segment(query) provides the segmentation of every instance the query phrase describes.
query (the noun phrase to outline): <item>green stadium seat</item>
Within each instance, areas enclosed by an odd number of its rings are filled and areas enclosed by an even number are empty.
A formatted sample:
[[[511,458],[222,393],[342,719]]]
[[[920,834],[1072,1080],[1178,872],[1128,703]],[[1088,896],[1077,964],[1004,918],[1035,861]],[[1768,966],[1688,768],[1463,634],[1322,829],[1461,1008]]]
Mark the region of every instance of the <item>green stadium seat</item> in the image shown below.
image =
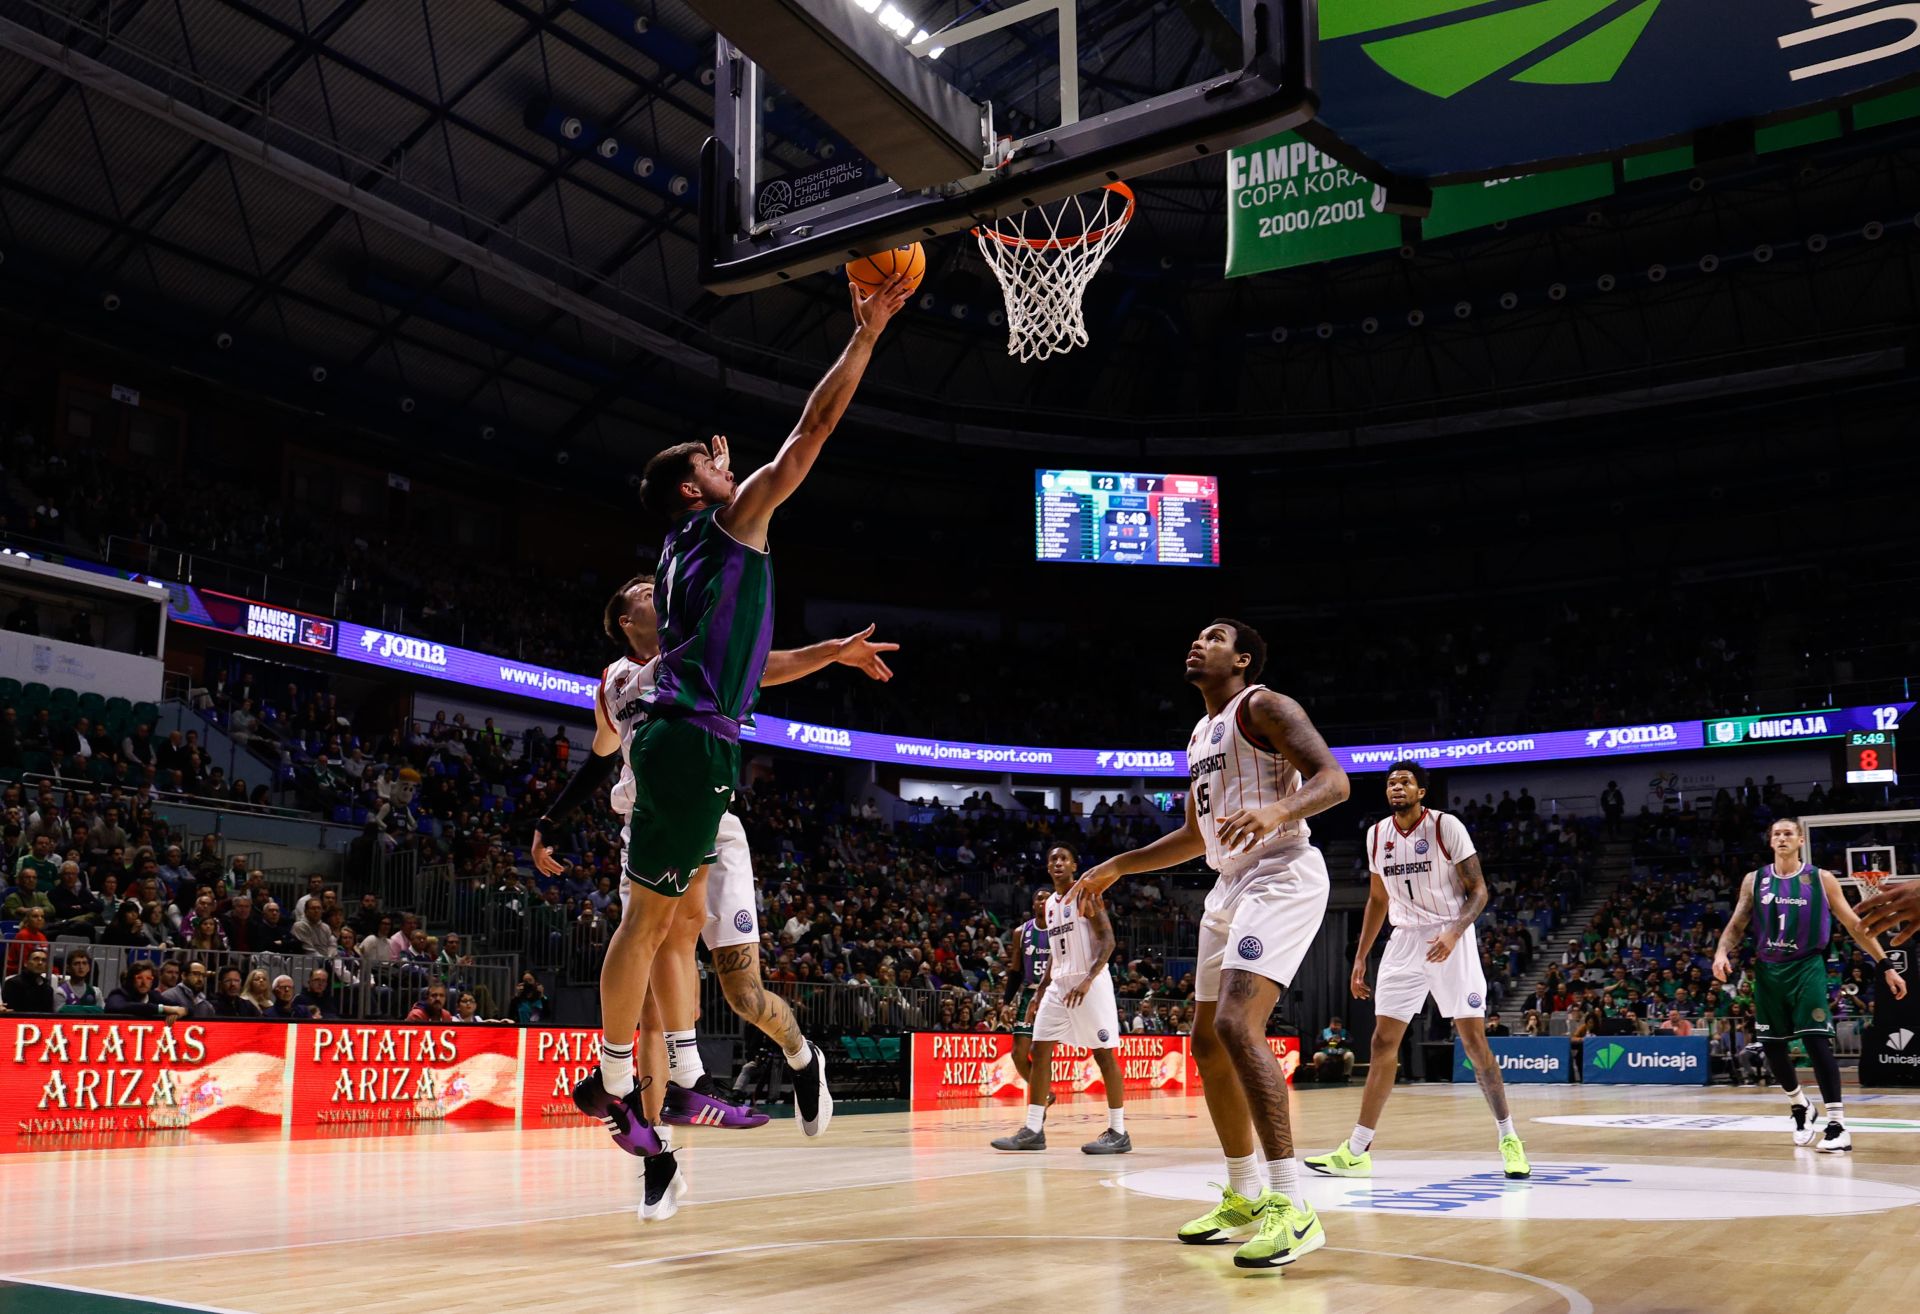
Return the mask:
[[[901,1040],[897,1035],[878,1038],[877,1043],[881,1060],[890,1063],[897,1063],[900,1057],[902,1045]]]
[[[114,697],[106,699],[105,710],[108,716],[123,716],[131,711],[132,705],[130,701],[122,697]]]
[[[0,677],[0,703],[12,703],[17,701],[21,696],[23,688],[22,683],[17,679],[10,677]]]
[[[140,724],[155,725],[159,717],[159,708],[156,704],[149,702],[140,702],[132,706],[131,713],[134,723]]]
[[[78,702],[78,695],[75,690],[65,687],[52,688],[49,700],[51,706],[56,709],[77,707]]]
[[[46,684],[38,682],[31,682],[24,685],[22,691],[23,698],[39,705],[45,705],[50,701],[52,691]]]

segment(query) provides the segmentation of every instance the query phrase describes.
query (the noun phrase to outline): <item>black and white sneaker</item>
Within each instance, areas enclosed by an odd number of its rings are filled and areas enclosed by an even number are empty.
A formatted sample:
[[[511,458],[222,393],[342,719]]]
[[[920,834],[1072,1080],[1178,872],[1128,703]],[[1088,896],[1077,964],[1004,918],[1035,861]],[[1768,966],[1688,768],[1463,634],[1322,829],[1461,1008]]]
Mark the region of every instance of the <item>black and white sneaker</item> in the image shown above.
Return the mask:
[[[679,1202],[686,1189],[686,1178],[679,1170],[675,1151],[664,1151],[644,1159],[643,1178],[643,1200],[638,1211],[641,1222],[666,1221],[677,1212]]]
[[[1804,1147],[1812,1144],[1816,1138],[1819,1130],[1811,1121],[1812,1110],[1810,1104],[1792,1104],[1790,1110],[1794,1125],[1792,1139],[1795,1147]]]
[[[643,1157],[659,1153],[663,1147],[658,1135],[644,1116],[641,1097],[652,1079],[641,1080],[626,1096],[616,1097],[607,1092],[597,1066],[573,1088],[572,1100],[580,1111],[602,1122],[618,1146],[630,1154]]]
[[[825,1131],[831,1120],[833,1111],[833,1099],[825,1077],[826,1062],[824,1054],[817,1045],[809,1041],[811,1059],[806,1067],[792,1071],[795,1114],[806,1137],[817,1137]]]
[[[1840,1122],[1833,1121],[1828,1123],[1821,1138],[1815,1147],[1819,1153],[1851,1153],[1853,1146],[1849,1129]]]

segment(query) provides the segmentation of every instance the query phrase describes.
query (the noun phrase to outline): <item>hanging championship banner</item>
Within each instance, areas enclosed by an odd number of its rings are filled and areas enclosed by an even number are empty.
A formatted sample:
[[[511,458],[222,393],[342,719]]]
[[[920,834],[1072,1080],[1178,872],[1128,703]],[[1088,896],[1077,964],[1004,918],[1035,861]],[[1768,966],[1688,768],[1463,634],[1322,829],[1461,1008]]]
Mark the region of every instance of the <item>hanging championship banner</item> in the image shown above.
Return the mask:
[[[1422,236],[1430,239],[1597,199],[1612,194],[1612,165],[1604,162],[1576,168],[1435,188],[1432,213],[1422,222]]]
[[[1228,156],[1228,238],[1226,272],[1229,278],[1399,247],[1401,240],[1400,217],[1383,212],[1384,193],[1367,179],[1291,133],[1283,133],[1249,146],[1232,150]]]

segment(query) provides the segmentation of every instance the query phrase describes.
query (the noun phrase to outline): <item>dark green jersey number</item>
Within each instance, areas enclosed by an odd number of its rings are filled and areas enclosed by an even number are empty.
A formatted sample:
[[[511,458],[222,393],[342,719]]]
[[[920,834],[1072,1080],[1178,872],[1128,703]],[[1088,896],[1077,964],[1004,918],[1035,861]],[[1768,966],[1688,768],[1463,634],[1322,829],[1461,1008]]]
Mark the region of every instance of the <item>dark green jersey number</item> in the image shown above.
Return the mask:
[[[1194,795],[1196,802],[1196,813],[1198,817],[1205,817],[1210,815],[1210,788],[1209,783],[1203,781],[1194,788]]]

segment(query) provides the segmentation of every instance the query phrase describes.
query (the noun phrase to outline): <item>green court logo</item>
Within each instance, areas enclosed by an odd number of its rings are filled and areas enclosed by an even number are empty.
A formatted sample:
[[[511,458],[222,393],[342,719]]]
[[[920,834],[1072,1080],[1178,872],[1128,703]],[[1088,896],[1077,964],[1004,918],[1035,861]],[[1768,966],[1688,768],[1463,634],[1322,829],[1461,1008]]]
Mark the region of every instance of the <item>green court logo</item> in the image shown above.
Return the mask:
[[[1614,80],[1660,5],[1658,0],[1533,0],[1493,12],[1364,41],[1362,49],[1378,67],[1403,83],[1434,96],[1446,99],[1499,74],[1514,82],[1541,85],[1596,85]],[[1319,10],[1322,41],[1388,31],[1484,5],[1485,0],[1322,0]],[[1601,24],[1560,48],[1540,54],[1563,36],[1611,10],[1620,10]]]
[[[1625,1048],[1617,1044],[1609,1044],[1599,1049],[1593,1058],[1594,1066],[1602,1071],[1610,1070],[1616,1065],[1625,1053]]]

